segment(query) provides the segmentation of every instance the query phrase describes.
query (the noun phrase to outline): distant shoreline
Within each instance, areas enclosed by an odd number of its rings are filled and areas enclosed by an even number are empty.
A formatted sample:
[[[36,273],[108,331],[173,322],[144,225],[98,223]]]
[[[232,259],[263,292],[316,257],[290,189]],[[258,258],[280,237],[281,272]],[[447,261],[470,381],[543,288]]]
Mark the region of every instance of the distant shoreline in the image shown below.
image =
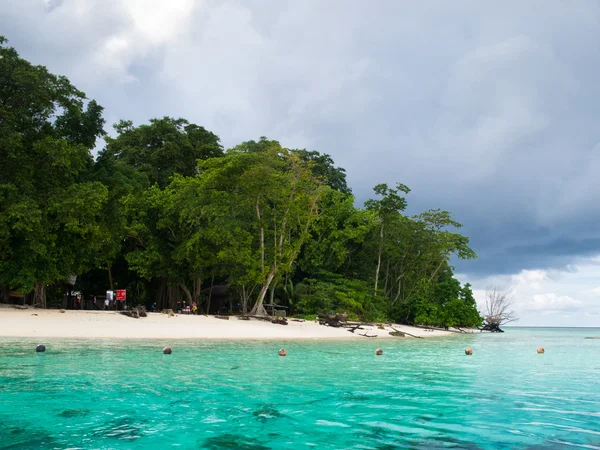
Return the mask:
[[[550,329],[600,329],[600,326],[535,326],[531,325],[533,326],[505,326],[501,328],[505,329],[509,329],[520,328],[527,329],[531,328]]]
[[[375,326],[365,326],[354,333],[349,332],[347,328],[337,328],[320,325],[313,321],[305,321],[301,322],[289,321],[287,325],[279,325],[261,320],[239,320],[234,316],[229,320],[224,320],[211,316],[178,314],[173,318],[165,314],[151,313],[146,318],[134,319],[112,311],[78,311],[68,310],[62,313],[58,310],[28,309],[26,310],[0,309],[0,337],[25,338],[104,339],[184,339],[188,340],[199,339],[224,341],[229,340],[377,340],[385,339],[408,340],[416,339],[407,335],[405,338],[392,336],[388,333],[395,330],[386,325],[383,330]],[[457,333],[439,330],[431,330],[403,325],[392,325],[396,330],[424,338],[457,335]],[[377,338],[368,338],[355,333],[367,334]]]

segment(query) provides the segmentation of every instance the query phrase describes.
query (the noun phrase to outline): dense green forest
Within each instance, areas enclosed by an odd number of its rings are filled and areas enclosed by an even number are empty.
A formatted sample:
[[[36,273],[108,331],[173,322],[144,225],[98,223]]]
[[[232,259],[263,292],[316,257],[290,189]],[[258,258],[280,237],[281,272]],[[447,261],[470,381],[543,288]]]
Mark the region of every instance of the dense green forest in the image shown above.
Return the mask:
[[[373,198],[358,208],[342,168],[336,167],[329,154],[283,147],[279,142],[262,138],[224,150],[217,135],[184,119],[158,118],[140,126],[124,120],[115,125],[113,137],[106,135],[102,108],[66,80],[26,61],[0,36],[0,285],[5,298],[10,291],[29,293],[33,303],[43,307],[63,296],[65,283],[71,274],[77,275],[77,289],[87,296],[113,289],[127,289],[128,304],[158,304],[158,308],[172,308],[179,302],[197,302],[201,311],[211,310],[211,287],[222,286],[230,309],[236,304],[246,314],[265,314],[264,303],[286,304],[291,314],[309,315],[331,311],[347,313],[363,320],[450,326],[473,326],[482,323],[470,287],[453,278],[452,258],[476,258],[467,238],[455,231],[461,227],[448,212],[435,209],[411,217],[404,213],[410,188],[402,184],[374,186]],[[105,144],[94,159],[92,153],[102,136]]]

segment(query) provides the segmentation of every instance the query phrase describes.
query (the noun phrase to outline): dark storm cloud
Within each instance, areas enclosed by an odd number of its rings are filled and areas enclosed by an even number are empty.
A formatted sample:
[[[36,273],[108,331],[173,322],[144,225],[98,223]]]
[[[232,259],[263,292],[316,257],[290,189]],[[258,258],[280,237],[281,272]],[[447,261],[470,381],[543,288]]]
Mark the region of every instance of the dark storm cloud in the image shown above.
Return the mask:
[[[304,147],[328,153],[347,170],[349,181],[360,203],[368,198],[375,183],[400,181],[410,186],[410,213],[438,207],[454,212],[481,259],[457,265],[460,270],[473,274],[514,273],[524,269],[562,267],[583,257],[600,253],[600,210],[595,203],[600,196],[600,135],[599,120],[600,26],[599,3],[588,1],[567,4],[559,1],[503,2],[388,2],[344,1],[263,2],[174,0],[166,2],[132,0],[47,2],[30,0],[0,5],[2,31],[25,57],[67,75],[74,83],[105,106],[109,125],[124,117],[138,123],[159,115],[182,116],[218,132],[226,146],[265,135],[291,147]]]

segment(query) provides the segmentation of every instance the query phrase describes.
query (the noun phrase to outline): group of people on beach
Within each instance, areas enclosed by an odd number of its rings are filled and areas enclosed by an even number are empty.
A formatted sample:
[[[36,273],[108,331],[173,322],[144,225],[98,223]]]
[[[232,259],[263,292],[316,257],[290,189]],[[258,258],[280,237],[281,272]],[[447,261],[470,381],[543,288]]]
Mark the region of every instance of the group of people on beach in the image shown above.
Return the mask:
[[[81,293],[79,293],[69,298],[72,298],[72,309],[88,309],[99,310],[107,311],[114,310],[125,310],[129,309],[125,300],[117,300],[114,295],[113,291],[107,291],[103,301],[102,298],[98,299],[96,295],[92,295],[90,300],[87,303],[83,301],[83,297]],[[176,303],[176,312],[186,314],[198,314],[198,305],[194,300],[189,304],[186,300]],[[151,312],[157,312],[157,303],[153,302],[151,306]]]
[[[114,297],[112,291],[107,291],[105,298],[99,302],[96,295],[92,295],[91,301],[91,305],[92,309],[97,310],[101,310],[105,311],[112,310],[127,310],[127,305],[125,301],[117,300]],[[88,309],[79,307],[81,303],[81,295],[77,295],[76,304],[78,305],[76,309]]]
[[[190,305],[189,303],[185,300],[181,302],[177,302],[176,306],[176,310],[178,313],[189,314],[197,314],[198,308],[197,303],[193,300]]]

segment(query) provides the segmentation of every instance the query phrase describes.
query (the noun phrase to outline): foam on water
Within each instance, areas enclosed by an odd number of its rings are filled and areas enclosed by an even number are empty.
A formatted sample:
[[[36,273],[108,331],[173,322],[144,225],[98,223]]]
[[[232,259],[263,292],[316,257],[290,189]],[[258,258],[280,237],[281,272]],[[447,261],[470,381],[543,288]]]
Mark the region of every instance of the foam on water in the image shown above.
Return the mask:
[[[252,449],[287,448],[359,448],[363,449],[422,448],[510,449],[575,448],[600,449],[600,340],[585,337],[600,337],[599,329],[510,329],[504,334],[481,334],[424,340],[400,339],[388,341],[328,342],[217,342],[197,341],[167,342],[46,340],[47,353],[35,353],[36,340],[5,340],[0,343],[0,448],[229,448]],[[163,355],[162,346],[173,345],[173,355]],[[288,352],[287,358],[278,357],[277,350],[284,346]],[[384,356],[374,356],[374,347],[384,347]],[[473,348],[473,356],[464,356],[466,346]],[[538,355],[535,348],[545,346],[546,354]]]

